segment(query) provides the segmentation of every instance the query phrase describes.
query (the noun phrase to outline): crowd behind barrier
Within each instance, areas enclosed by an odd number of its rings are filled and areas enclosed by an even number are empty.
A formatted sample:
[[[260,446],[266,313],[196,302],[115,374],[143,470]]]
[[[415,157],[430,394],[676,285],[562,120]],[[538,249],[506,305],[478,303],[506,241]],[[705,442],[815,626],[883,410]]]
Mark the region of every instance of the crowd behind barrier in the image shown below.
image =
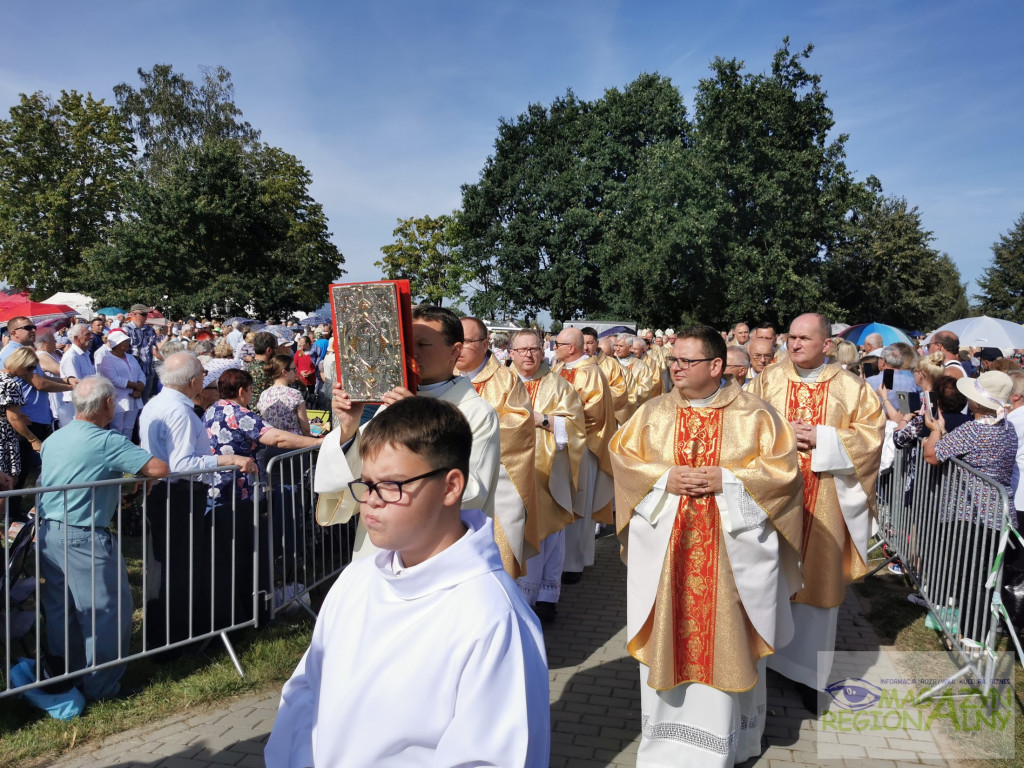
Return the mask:
[[[348,525],[324,527],[316,523],[313,484],[317,450],[309,448],[279,454],[270,458],[254,507],[240,509],[236,498],[216,511],[201,507],[207,477],[201,472],[176,474],[163,481],[149,481],[150,493],[138,478],[4,492],[0,497],[33,496],[60,494],[76,489],[120,485],[120,498],[111,526],[115,548],[133,564],[130,573],[121,570],[110,590],[118,597],[128,590],[131,597],[103,607],[94,601],[87,615],[69,616],[70,594],[45,581],[35,519],[19,530],[5,513],[4,524],[9,538],[3,554],[3,677],[0,698],[38,688],[51,689],[86,674],[122,669],[129,661],[191,649],[220,636],[240,674],[244,673],[228,640],[230,631],[256,626],[292,608],[310,610],[309,591],[335,578],[350,560],[353,532]],[[1012,527],[1008,497],[1002,486],[956,459],[936,467],[925,462],[922,454],[897,451],[893,466],[878,478],[879,539],[891,561],[899,559],[929,610],[928,626],[939,630],[964,661],[958,676],[989,677],[1000,619],[1007,621],[1020,658],[1024,655],[999,597],[1003,579],[1003,556]],[[188,516],[191,534],[183,543],[184,560],[175,560],[168,540],[158,528],[170,526],[174,516]],[[159,491],[169,483],[184,484],[193,504],[173,507],[170,495]],[[29,660],[33,678],[20,684],[12,682],[12,670],[22,658]],[[76,587],[96,594],[100,587],[93,551],[92,573]],[[53,645],[71,649],[92,645],[88,663],[79,652],[51,655]],[[254,537],[238,537],[233,532],[251,526]],[[160,603],[161,587],[170,585],[169,599]],[[229,522],[220,526],[213,515],[227,513]],[[912,462],[917,462],[911,483],[906,482]],[[185,616],[185,624],[174,624],[173,615]],[[128,635],[117,631],[131,621]],[[69,617],[55,626],[53,616]]]
[[[316,524],[312,477],[317,453],[312,447],[271,457],[254,504],[240,503],[236,495],[212,508],[205,499],[210,472],[177,473],[157,482],[133,478],[2,492],[0,500],[23,497],[37,512],[24,526],[12,522],[8,502],[2,519],[7,537],[0,576],[3,655],[0,698],[17,693],[63,694],[72,685],[83,687],[86,681],[96,677],[104,690],[115,691],[126,663],[149,657],[169,659],[201,651],[219,637],[240,675],[245,674],[229,639],[235,630],[257,626],[292,608],[310,609],[309,591],[335,577],[350,559],[352,537],[348,526],[322,527]],[[60,520],[44,520],[38,512],[73,489],[89,489],[94,500],[99,488],[118,485],[119,499],[107,536],[96,538],[96,527],[77,529]],[[66,590],[52,570],[47,579],[47,556],[68,576]],[[58,536],[60,543],[44,556],[46,538]],[[73,602],[90,608],[75,612]],[[110,558],[121,562],[111,570]]]
[[[878,483],[879,542],[884,546],[889,559],[871,573],[896,560],[918,589],[920,603],[927,608],[926,626],[942,632],[947,647],[957,653],[963,665],[956,675],[932,688],[925,696],[933,695],[964,677],[982,680],[987,694],[993,675],[1000,623],[1004,621],[1020,660],[1024,658],[1014,625],[1001,600],[1008,540],[1017,533],[1005,487],[955,458],[939,465],[928,464],[922,451],[897,451],[892,467],[881,472]]]

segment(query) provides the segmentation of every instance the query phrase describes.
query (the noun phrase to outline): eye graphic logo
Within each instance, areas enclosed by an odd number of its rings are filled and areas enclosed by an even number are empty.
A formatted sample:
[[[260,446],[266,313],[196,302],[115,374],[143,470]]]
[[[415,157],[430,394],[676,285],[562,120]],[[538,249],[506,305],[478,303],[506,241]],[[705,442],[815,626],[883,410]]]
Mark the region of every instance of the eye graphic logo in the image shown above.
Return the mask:
[[[881,699],[881,690],[876,686],[860,678],[847,678],[835,682],[826,687],[826,690],[840,707],[853,711],[860,711],[871,707]]]

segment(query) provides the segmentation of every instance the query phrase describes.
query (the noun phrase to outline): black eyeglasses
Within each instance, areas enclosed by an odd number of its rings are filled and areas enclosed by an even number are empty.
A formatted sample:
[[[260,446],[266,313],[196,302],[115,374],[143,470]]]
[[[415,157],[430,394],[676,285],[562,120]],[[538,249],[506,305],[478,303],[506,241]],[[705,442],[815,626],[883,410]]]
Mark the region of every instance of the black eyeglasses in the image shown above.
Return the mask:
[[[669,356],[667,358],[669,365],[676,365],[682,370],[688,370],[695,364],[703,362],[708,362],[717,358],[712,358],[690,359],[673,357]]]
[[[511,352],[514,353],[526,355],[537,355],[543,352],[542,348],[538,347],[523,347],[525,348],[512,349]]]
[[[23,330],[32,331],[37,329],[37,325],[33,325],[24,325],[17,328],[9,329],[10,332],[18,331],[19,330]]]
[[[349,482],[348,486],[355,500],[361,503],[368,501],[371,492],[375,492],[381,500],[387,503],[396,503],[402,499],[402,488],[407,484],[449,471],[450,467],[443,467],[405,480],[397,481],[383,481],[372,483],[360,480]]]
[[[571,342],[559,342],[555,341],[554,344],[555,348],[562,346],[572,346],[575,345]]]

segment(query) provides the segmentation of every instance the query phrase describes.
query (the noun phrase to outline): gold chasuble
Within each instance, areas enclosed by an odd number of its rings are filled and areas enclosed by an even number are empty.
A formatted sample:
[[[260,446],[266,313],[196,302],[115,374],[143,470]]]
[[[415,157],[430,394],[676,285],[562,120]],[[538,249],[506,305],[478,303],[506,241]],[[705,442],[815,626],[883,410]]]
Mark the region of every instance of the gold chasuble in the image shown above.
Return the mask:
[[[724,530],[717,496],[674,496],[654,486],[674,466],[718,466],[730,471],[759,509],[759,522],[748,531],[744,556],[767,563],[767,572],[778,576],[786,559],[795,574],[801,531],[801,485],[793,433],[772,409],[732,382],[718,391],[708,408],[694,408],[677,389],[644,405],[614,437],[611,446],[615,477],[617,527],[622,541],[630,540],[628,569],[642,574],[630,580],[630,616],[638,619],[629,629],[628,651],[649,669],[648,686],[664,691],[686,683],[699,683],[730,692],[748,691],[756,684],[758,659],[773,652],[775,618],[768,622],[771,636],[767,640],[756,630],[748,614],[769,602],[772,616],[779,597],[788,618],[787,590],[772,582],[762,597],[754,592],[767,587],[760,577],[754,591],[739,589],[725,538],[739,536]],[[633,519],[648,493],[674,504],[667,513],[674,515],[666,541],[656,558],[635,556],[633,536],[658,537],[650,519]],[[656,591],[633,590],[634,583],[656,583]],[[630,525],[638,527],[630,537]]]
[[[748,386],[748,391],[770,403],[788,421],[802,420],[813,425],[833,427],[856,471],[857,478],[866,498],[871,519],[876,518],[876,486],[885,419],[879,399],[865,382],[835,364],[827,364],[813,384],[802,383],[793,363],[788,361],[767,366]],[[812,471],[813,451],[800,451],[799,461],[804,483],[804,494],[802,560],[806,586],[792,597],[794,601],[824,608],[832,608],[843,604],[847,584],[865,576],[867,568],[850,533],[837,495],[835,474]]]
[[[571,368],[565,366],[560,360],[551,368],[575,389],[583,406],[586,435],[586,446],[597,459],[599,469],[611,478],[612,470],[608,444],[616,428],[612,394],[604,375],[593,356],[578,359]],[[593,521],[610,525],[613,521],[613,502],[609,501],[606,505],[593,511]]]
[[[636,386],[636,403],[638,407],[654,397],[656,389],[660,394],[661,385],[654,373],[648,365],[634,355],[621,360],[617,358],[617,362],[631,374]]]
[[[617,422],[620,426],[632,415],[636,408],[635,385],[629,370],[620,365],[616,360],[599,349],[595,353],[594,357],[605,376],[612,393],[613,410]]]
[[[482,370],[471,381],[478,395],[494,408],[498,416],[501,464],[519,495],[525,514],[525,521],[509,519],[507,509],[503,515],[496,505],[502,505],[502,499],[496,498],[494,525],[495,538],[506,570],[514,579],[524,574],[524,562],[538,552],[540,540],[537,525],[538,505],[535,462],[535,427],[528,393],[517,375],[507,367],[498,363],[494,356],[489,354]]]
[[[535,517],[540,542],[573,522],[575,518],[572,508],[572,499],[577,487],[578,474],[586,437],[582,404],[576,391],[560,376],[552,372],[548,364],[541,362],[535,378],[523,382],[535,412],[547,415],[550,419],[563,416],[567,434],[567,446],[561,451],[557,450],[555,433],[535,427],[536,451],[537,498],[539,505],[539,514]]]

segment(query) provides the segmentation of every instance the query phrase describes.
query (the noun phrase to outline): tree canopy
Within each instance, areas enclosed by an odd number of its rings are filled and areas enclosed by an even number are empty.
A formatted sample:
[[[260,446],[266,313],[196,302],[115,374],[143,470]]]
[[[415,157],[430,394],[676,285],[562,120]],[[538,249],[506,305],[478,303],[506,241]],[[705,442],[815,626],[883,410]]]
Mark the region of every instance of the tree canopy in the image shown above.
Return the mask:
[[[494,148],[476,183],[463,186],[464,255],[483,289],[469,300],[474,312],[532,319],[543,309],[558,321],[597,315],[631,318],[643,325],[671,325],[698,321],[725,327],[738,321],[783,323],[803,311],[816,310],[839,319],[870,311],[899,325],[928,325],[966,306],[963,284],[952,260],[928,247],[933,235],[921,229],[918,211],[854,179],[845,164],[846,135],[837,134],[820,77],[805,68],[814,48],[792,51],[787,37],[765,73],[748,73],[742,61],[718,58],[697,86],[691,118],[677,89],[666,77],[646,73],[622,90],[610,89],[593,102],[580,100],[570,91],[547,106],[532,104],[514,120],[500,120]],[[863,299],[868,285],[904,295],[887,308]],[[865,292],[849,283],[865,271]],[[928,286],[912,285],[920,274],[935,282]]]
[[[112,107],[75,91],[62,91],[57,101],[39,92],[21,96],[18,104],[11,108],[9,120],[0,120],[0,275],[19,290],[32,288],[37,296],[65,290],[82,264],[83,252],[106,239],[110,218],[119,214],[123,207],[123,184],[130,171],[133,147],[129,130]]]
[[[342,274],[343,258],[331,241],[324,209],[310,194],[311,174],[293,154],[259,141],[260,133],[245,121],[235,102],[230,73],[222,67],[206,68],[198,85],[163,63],[148,71],[139,68],[140,85],[115,85],[116,108],[71,91],[56,102],[41,94],[24,96],[0,129],[0,274],[19,287],[31,288],[34,295],[61,290],[85,291],[104,304],[126,304],[141,301],[177,312],[253,311],[266,315],[322,305],[328,284]]]
[[[1024,321],[1024,214],[1021,214],[1011,229],[1000,237],[992,246],[992,263],[977,282],[981,291],[976,297],[979,302],[979,307],[984,314],[1018,322]]]
[[[382,247],[383,259],[374,263],[381,268],[385,278],[393,280],[408,279],[414,298],[436,306],[443,306],[444,301],[458,305],[465,297],[465,287],[473,275],[464,262],[460,245],[464,237],[460,223],[454,214],[436,217],[424,216],[419,218],[399,219],[393,232],[396,242]]]

